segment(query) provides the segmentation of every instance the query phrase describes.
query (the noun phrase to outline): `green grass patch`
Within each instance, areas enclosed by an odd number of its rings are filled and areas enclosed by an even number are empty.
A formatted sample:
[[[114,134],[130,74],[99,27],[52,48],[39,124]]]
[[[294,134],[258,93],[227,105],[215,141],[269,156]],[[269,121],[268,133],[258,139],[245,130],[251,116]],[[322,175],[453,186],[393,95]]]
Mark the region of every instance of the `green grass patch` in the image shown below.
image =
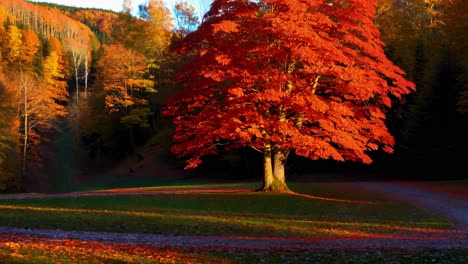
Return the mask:
[[[253,190],[258,189],[262,184],[258,182],[227,183],[207,182],[193,181],[192,183],[189,181],[176,181],[174,182],[167,182],[163,184],[155,186],[132,187],[114,188],[97,189],[86,191],[80,191],[83,192],[112,192],[117,190],[120,191],[129,191],[133,192],[142,191],[153,191],[186,190],[193,190],[226,189],[226,190],[233,189],[248,189]]]
[[[149,177],[145,178],[141,177],[138,178],[130,176],[122,175],[120,176],[111,176],[99,177],[88,182],[82,183],[78,185],[74,188],[74,191],[87,191],[100,190],[114,188],[131,188],[145,186],[158,186],[165,185],[163,186],[174,185],[183,185],[190,184],[191,180],[186,179],[183,177]]]
[[[250,192],[226,193],[164,194],[107,196],[11,200],[0,200],[0,226],[76,230],[153,233],[177,235],[265,236],[272,237],[300,237],[346,235],[368,235],[378,233],[389,233],[422,228],[448,228],[450,223],[413,206],[375,196],[374,194],[357,192],[337,188],[331,185],[308,183],[292,183],[290,187],[303,193],[325,198],[357,200],[347,202],[315,199],[293,195]],[[247,183],[233,186],[236,188],[258,186],[257,183]],[[209,185],[213,188],[232,188],[233,185]],[[362,201],[375,203],[361,203]]]

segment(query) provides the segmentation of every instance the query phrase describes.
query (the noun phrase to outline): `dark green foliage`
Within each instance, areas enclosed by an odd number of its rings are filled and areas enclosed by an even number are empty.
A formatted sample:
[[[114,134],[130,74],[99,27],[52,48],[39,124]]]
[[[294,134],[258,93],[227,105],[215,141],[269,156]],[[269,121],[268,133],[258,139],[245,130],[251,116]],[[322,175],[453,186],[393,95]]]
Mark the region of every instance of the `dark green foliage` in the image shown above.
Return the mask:
[[[394,5],[392,9],[385,13],[377,20],[380,24],[388,56],[405,70],[410,78],[416,83],[416,93],[405,96],[403,101],[394,103],[398,106],[390,113],[387,122],[392,133],[396,139],[395,153],[392,157],[386,156],[377,159],[381,171],[393,175],[403,173],[403,177],[419,178],[456,177],[466,177],[462,169],[463,164],[468,162],[468,157],[463,153],[467,146],[467,122],[465,117],[457,112],[457,103],[464,89],[459,80],[467,68],[461,66],[457,57],[461,56],[460,51],[461,43],[455,44],[458,37],[454,37],[455,31],[442,26],[426,27],[418,21],[419,17],[428,15],[419,13],[427,11],[419,6],[402,6]],[[449,4],[438,8],[439,12],[453,12]],[[442,173],[442,168],[450,168],[451,174]],[[399,168],[403,167],[410,168],[404,172]]]

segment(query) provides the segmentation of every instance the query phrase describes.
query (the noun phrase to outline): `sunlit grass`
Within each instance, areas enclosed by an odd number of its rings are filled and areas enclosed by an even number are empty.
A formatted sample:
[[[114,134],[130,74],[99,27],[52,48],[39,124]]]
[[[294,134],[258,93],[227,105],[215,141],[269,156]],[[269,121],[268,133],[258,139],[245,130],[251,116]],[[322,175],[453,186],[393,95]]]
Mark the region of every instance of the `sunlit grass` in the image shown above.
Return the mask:
[[[324,184],[299,183],[291,184],[291,188],[315,197],[303,197],[298,195],[262,193],[248,191],[231,193],[192,193],[100,196],[88,197],[10,200],[0,200],[0,225],[13,227],[46,228],[73,230],[153,233],[177,235],[261,236],[268,237],[314,237],[345,236],[362,237],[406,231],[418,231],[435,232],[431,229],[443,229],[451,226],[447,221],[428,214],[424,211],[415,207],[379,197],[369,193],[355,193]],[[249,188],[257,185],[255,183],[228,185],[200,185],[192,188],[198,189],[215,188]],[[326,198],[326,200],[313,198]]]
[[[137,187],[122,188],[100,189],[92,190],[89,192],[107,192],[111,193],[126,192],[151,191],[177,190],[201,190],[218,189],[222,190],[237,189],[253,190],[258,189],[262,184],[258,182],[240,183],[206,183],[202,184],[198,183],[194,184],[187,184],[187,182],[179,182],[157,186]]]
[[[4,264],[13,263],[60,263],[64,264],[89,263],[137,263],[142,264],[149,263],[229,263],[222,258],[208,252],[199,253],[197,252],[185,252],[179,249],[158,249],[140,245],[131,245],[104,243],[87,241],[69,240],[60,240],[38,239],[27,237],[4,236],[0,235],[0,262]]]
[[[93,180],[89,182],[79,184],[74,190],[78,192],[95,191],[99,191],[112,189],[131,188],[146,188],[150,189],[167,188],[185,188],[192,188],[191,185],[199,185],[203,186],[212,184],[216,184],[216,180],[201,180],[193,178],[188,178],[180,176],[144,178],[137,178],[130,176],[108,176],[106,177],[101,177]],[[237,183],[233,183],[234,185]]]

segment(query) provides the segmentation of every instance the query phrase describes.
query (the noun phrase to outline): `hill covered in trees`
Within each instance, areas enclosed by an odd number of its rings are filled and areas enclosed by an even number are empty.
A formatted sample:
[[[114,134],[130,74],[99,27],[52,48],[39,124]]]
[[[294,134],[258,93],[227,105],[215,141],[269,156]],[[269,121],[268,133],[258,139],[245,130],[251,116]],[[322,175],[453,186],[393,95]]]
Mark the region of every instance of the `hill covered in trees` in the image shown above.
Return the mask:
[[[169,149],[171,145],[172,125],[161,113],[169,99],[184,87],[184,83],[174,82],[176,76],[199,50],[195,49],[183,55],[173,51],[186,36],[194,37],[200,22],[192,7],[182,2],[176,4],[172,13],[160,0],[153,0],[139,8],[138,16],[132,16],[129,9],[119,12],[33,3],[22,0],[6,0],[0,2],[0,52],[0,191],[67,191],[80,176],[112,167],[128,157],[141,158],[138,149],[150,140],[172,159]],[[394,154],[370,154],[375,164],[365,167],[351,163],[307,161],[292,154],[287,173],[299,174],[332,167],[370,170],[374,173],[387,173],[413,177],[425,177],[439,167],[463,168],[468,156],[463,154],[468,145],[468,128],[466,112],[468,107],[467,79],[466,26],[467,2],[460,0],[445,1],[433,0],[379,0],[375,20],[388,58],[404,70],[408,79],[416,84],[416,92],[393,102],[394,107],[387,114],[386,123],[395,140]],[[216,170],[245,171],[254,178],[261,170],[261,156],[249,150],[233,150],[208,156],[200,170],[205,173]],[[224,13],[223,6],[214,4],[211,13]]]
[[[106,166],[124,157],[151,136],[156,129],[156,116],[162,100],[154,98],[158,90],[161,97],[171,84],[173,65],[178,63],[178,59],[170,54],[168,49],[176,34],[180,38],[180,30],[174,30],[171,14],[161,1],[152,1],[140,8],[144,17],[133,17],[129,10],[118,13],[102,10],[73,8],[54,5],[30,3],[22,0],[9,0],[0,2],[0,32],[4,37],[0,42],[0,95],[1,99],[0,136],[0,189],[28,189],[32,186],[41,190],[62,189],[69,185],[72,178],[88,170]],[[179,4],[179,11],[192,12],[188,5]]]

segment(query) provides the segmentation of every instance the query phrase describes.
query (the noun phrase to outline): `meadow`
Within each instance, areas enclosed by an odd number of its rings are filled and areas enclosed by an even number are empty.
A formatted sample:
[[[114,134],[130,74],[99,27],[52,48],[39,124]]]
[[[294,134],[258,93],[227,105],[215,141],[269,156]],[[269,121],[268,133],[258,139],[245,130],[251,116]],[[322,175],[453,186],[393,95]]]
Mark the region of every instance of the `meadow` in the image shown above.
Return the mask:
[[[449,229],[452,225],[449,221],[414,206],[387,198],[376,193],[347,189],[330,183],[302,182],[291,182],[290,187],[298,193],[290,194],[263,193],[252,191],[261,184],[257,182],[231,183],[186,183],[177,181],[165,185],[114,189],[96,189],[68,194],[61,197],[38,197],[23,199],[0,199],[0,226],[58,230],[74,230],[125,233],[143,233],[176,236],[258,237],[273,239],[292,238],[314,239],[353,238],[370,238],[376,236]],[[40,239],[21,236],[12,238],[2,234],[0,238],[0,260],[4,263],[24,263],[25,259],[33,263],[84,263],[257,263],[261,260],[267,263],[360,263],[364,260],[374,263],[386,263],[388,259],[411,263],[424,263],[428,259],[439,259],[453,263],[467,259],[467,254],[459,250],[403,250],[392,249],[355,251],[344,248],[337,250],[299,251],[280,249],[274,251],[216,248],[153,248],[146,245],[131,245],[93,241]]]

